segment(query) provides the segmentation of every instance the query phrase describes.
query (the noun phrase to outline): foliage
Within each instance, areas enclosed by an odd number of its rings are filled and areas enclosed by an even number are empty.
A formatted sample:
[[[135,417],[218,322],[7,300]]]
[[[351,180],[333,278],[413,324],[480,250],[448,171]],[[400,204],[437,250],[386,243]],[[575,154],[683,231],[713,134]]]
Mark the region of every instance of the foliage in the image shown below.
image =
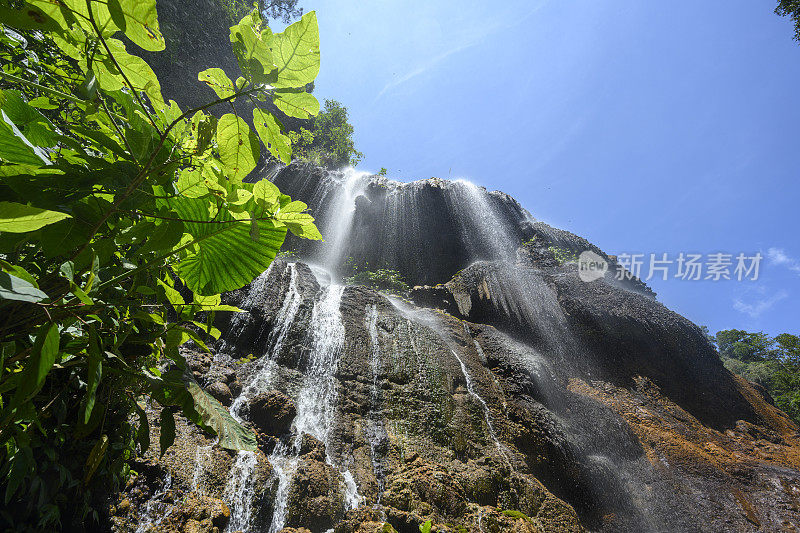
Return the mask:
[[[206,105],[185,111],[161,96],[159,80],[144,60],[128,52],[119,35],[152,52],[164,49],[154,0],[61,0],[27,0],[22,9],[0,8],[2,75],[0,138],[0,465],[0,523],[11,529],[84,529],[98,519],[99,497],[124,483],[132,456],[150,448],[150,431],[146,407],[160,405],[160,453],[173,443],[176,411],[219,438],[220,446],[236,450],[254,450],[256,438],[193,381],[178,347],[190,341],[200,348],[221,333],[213,325],[215,311],[237,311],[221,303],[220,293],[242,287],[268,267],[289,231],[304,238],[321,239],[305,204],[282,194],[270,181],[242,182],[258,161],[262,143],[274,156],[287,160],[292,149],[277,120],[259,105],[300,98],[312,109],[311,95],[298,96],[319,70],[318,30],[314,12],[274,36],[255,9],[231,29],[231,40],[242,75],[233,82],[223,70],[209,68],[197,77],[218,96]],[[254,102],[255,133],[235,112],[236,102]],[[233,112],[216,119],[205,112],[213,105],[227,105]]]
[[[352,258],[348,258],[346,267],[352,274],[344,278],[346,284],[369,286],[377,290],[382,290],[400,295],[408,293],[410,289],[403,276],[399,271],[391,269],[385,269],[369,270],[369,265],[365,263],[362,268],[353,263]]]
[[[775,13],[781,16],[789,17],[795,25],[795,30],[794,39],[800,43],[800,0],[779,0],[778,4],[775,10]]]
[[[300,157],[321,165],[336,168],[350,165],[354,166],[363,158],[363,154],[355,149],[355,142],[353,138],[354,128],[348,121],[348,115],[347,108],[337,101],[327,99],[323,110],[319,112],[313,120],[311,129],[301,127],[299,131],[290,132],[289,136],[298,149]]]
[[[716,339],[721,359],[729,370],[764,387],[775,400],[775,405],[784,411],[796,422],[800,425],[800,337],[786,333],[772,337],[760,332],[752,333],[741,330],[725,330],[717,333]]]
[[[511,518],[518,519],[523,519],[529,522],[533,522],[530,517],[520,511],[516,510],[502,510],[502,514]]]
[[[381,167],[377,175],[382,176],[386,176],[388,172],[388,169],[385,167]]]
[[[432,520],[428,520],[424,523],[419,525],[419,529],[421,533],[430,533],[432,528]]]

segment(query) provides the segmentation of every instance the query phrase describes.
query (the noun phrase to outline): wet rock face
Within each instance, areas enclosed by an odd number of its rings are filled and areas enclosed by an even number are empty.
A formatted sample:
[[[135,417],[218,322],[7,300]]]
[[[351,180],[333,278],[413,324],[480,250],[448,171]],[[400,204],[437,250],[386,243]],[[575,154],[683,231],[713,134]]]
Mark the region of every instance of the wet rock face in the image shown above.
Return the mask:
[[[288,498],[288,512],[286,520],[287,525],[291,527],[305,526],[314,531],[324,531],[332,527],[344,517],[343,479],[338,471],[326,462],[325,448],[323,444],[310,435],[304,435],[297,468]]]
[[[287,396],[279,391],[271,391],[259,394],[248,402],[248,418],[258,429],[272,436],[279,437],[289,432],[293,420],[296,415],[295,403]]]

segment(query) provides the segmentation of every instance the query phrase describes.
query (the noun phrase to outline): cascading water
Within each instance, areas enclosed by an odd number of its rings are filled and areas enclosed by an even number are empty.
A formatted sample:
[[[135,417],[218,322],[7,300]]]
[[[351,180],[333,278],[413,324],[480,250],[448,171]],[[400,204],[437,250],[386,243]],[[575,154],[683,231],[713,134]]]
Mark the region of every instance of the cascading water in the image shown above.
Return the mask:
[[[279,445],[273,452],[270,459],[279,482],[275,505],[275,509],[269,533],[280,531],[285,524],[288,493],[288,489],[293,473],[296,468],[303,435],[308,434],[325,444],[328,465],[338,466],[332,454],[331,432],[335,421],[335,408],[338,395],[336,374],[344,340],[344,326],[342,322],[340,307],[344,286],[331,284],[324,291],[323,295],[314,305],[310,325],[312,345],[305,370],[303,384],[297,399],[297,413],[292,425],[295,432],[295,438],[292,446]],[[355,508],[361,500],[351,473],[346,469],[341,472],[345,480],[345,498],[348,508]]]
[[[270,390],[274,375],[274,358],[279,354],[286,336],[293,323],[303,298],[298,289],[298,273],[294,263],[289,263],[286,267],[290,273],[289,285],[282,305],[275,319],[276,327],[271,331],[268,341],[269,351],[257,363],[251,378],[228,410],[237,421],[242,422],[241,412],[244,406],[258,394]],[[229,475],[229,480],[224,492],[223,497],[231,509],[231,517],[227,531],[249,531],[252,517],[252,502],[255,490],[254,483],[254,475],[257,464],[257,458],[254,452],[242,451],[238,453]],[[247,301],[257,300],[258,294],[251,296],[254,291],[263,290],[263,284],[251,288]],[[268,279],[269,270],[258,279]]]
[[[604,442],[594,442],[592,434],[599,424],[611,424],[608,412],[579,403],[563,387],[561,363],[569,357],[578,358],[583,348],[572,334],[558,296],[541,272],[517,263],[516,249],[531,236],[525,230],[536,223],[528,213],[499,193],[491,193],[467,181],[447,182],[439,180],[400,184],[352,170],[324,174],[301,198],[310,202],[326,241],[299,255],[320,266],[313,272],[322,288],[315,299],[307,329],[307,358],[295,369],[301,372],[291,391],[297,405],[292,438],[278,443],[269,457],[277,484],[269,533],[278,533],[287,523],[293,479],[302,460],[300,450],[304,433],[313,436],[325,445],[327,464],[337,469],[343,480],[341,490],[348,509],[356,508],[362,500],[350,463],[338,437],[337,407],[340,384],[337,374],[346,339],[342,313],[344,289],[340,281],[346,256],[373,267],[397,268],[413,282],[445,282],[459,270],[474,264],[489,266],[479,273],[492,306],[534,332],[530,344],[509,338],[503,342],[528,364],[537,397],[567,434],[571,449],[599,481],[594,490],[620,493],[614,497],[639,505],[636,491],[645,491],[631,462]],[[420,329],[429,330],[439,353],[449,353],[458,366],[470,399],[482,411],[486,435],[509,466],[517,450],[501,442],[495,429],[497,405],[487,403],[504,392],[494,373],[477,366],[433,313],[390,298],[406,325],[407,339],[423,379],[436,373],[426,353],[415,344]],[[396,324],[392,348],[387,343],[383,360],[376,304],[362,304],[363,328],[367,331],[370,380],[364,427],[380,505],[386,476],[382,444],[389,438],[383,418],[380,376],[402,357],[397,345],[400,334]],[[275,387],[276,360],[302,303],[296,265],[287,265],[290,279],[284,300],[274,319],[266,344],[268,351],[255,365],[241,394],[234,400],[229,412],[240,421],[244,416],[243,407],[256,395]],[[256,454],[238,453],[223,497],[232,510],[228,531],[252,531],[252,502]],[[242,307],[260,306],[269,283],[271,268],[251,285]],[[222,346],[233,342],[246,325],[246,318],[234,317]],[[489,367],[481,344],[464,324],[465,332],[481,365]],[[638,515],[632,523],[649,529],[655,522]],[[469,315],[468,303],[454,294],[462,314]],[[477,519],[478,528],[483,530],[483,509]],[[387,427],[402,427],[402,421],[393,420]],[[276,176],[276,184],[294,194]],[[519,220],[519,228],[508,222],[515,217]],[[621,430],[613,439],[624,441]],[[549,480],[556,488],[561,479]]]
[[[136,533],[145,533],[152,530],[160,525],[162,521],[170,515],[172,511],[172,506],[163,504],[160,499],[172,488],[172,474],[166,473],[161,490],[155,493],[147,502],[142,516],[139,518]]]
[[[228,475],[228,482],[223,493],[223,497],[231,511],[230,519],[227,530],[232,532],[241,531],[249,531],[252,517],[252,502],[254,490],[253,477],[257,464],[257,455],[253,452],[243,451],[238,453],[235,461]]]
[[[513,259],[520,242],[507,228],[507,224],[500,216],[491,202],[488,192],[473,183],[463,179],[453,181],[454,189],[453,194],[450,199],[453,211],[458,213],[458,218],[461,224],[461,230],[474,258],[505,260],[509,261]]]
[[[370,409],[368,416],[366,429],[369,442],[373,471],[378,487],[378,493],[375,504],[379,506],[384,486],[384,466],[379,450],[381,444],[386,438],[386,433],[380,412],[380,391],[379,380],[381,365],[380,345],[377,327],[378,314],[376,304],[366,306],[365,313],[365,325],[369,335],[371,347],[370,354],[370,366],[372,373],[372,385],[370,397]]]
[[[288,263],[286,267],[290,273],[289,285],[282,305],[274,320],[276,326],[270,333],[268,341],[269,351],[259,359],[254,370],[251,378],[240,394],[231,405],[230,410],[233,417],[241,421],[241,410],[255,395],[269,390],[274,374],[274,358],[279,354],[286,336],[293,323],[303,298],[298,289],[298,272],[294,263]],[[264,290],[262,285],[251,288],[247,299],[254,299],[250,295],[254,291]],[[262,275],[259,279],[267,277]]]
[[[327,238],[319,261],[335,276],[339,276],[339,270],[345,258],[347,242],[356,209],[356,199],[363,194],[369,182],[369,174],[350,168],[342,171],[342,181],[338,185],[336,194],[326,210],[322,218],[324,222],[322,229],[323,233]]]

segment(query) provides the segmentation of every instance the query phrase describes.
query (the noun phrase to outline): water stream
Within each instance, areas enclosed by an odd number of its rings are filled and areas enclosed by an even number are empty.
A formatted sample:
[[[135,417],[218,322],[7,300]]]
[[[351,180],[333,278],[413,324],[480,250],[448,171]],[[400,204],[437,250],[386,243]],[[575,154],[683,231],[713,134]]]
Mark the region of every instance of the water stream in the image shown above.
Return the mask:
[[[377,327],[378,314],[376,304],[366,306],[365,313],[365,325],[369,334],[371,347],[370,354],[370,365],[372,373],[372,384],[370,400],[370,408],[367,419],[366,432],[369,441],[373,471],[378,487],[376,505],[379,505],[384,488],[384,465],[379,449],[381,444],[387,437],[380,411],[380,388],[379,379],[381,368],[381,359],[380,344]]]
[[[296,468],[304,434],[311,435],[325,445],[327,463],[335,467],[339,467],[332,453],[331,433],[334,428],[338,390],[336,375],[344,341],[344,326],[342,322],[340,307],[344,286],[332,284],[327,287],[313,308],[309,330],[312,337],[312,344],[304,374],[304,379],[297,401],[297,413],[292,425],[296,435],[291,446],[283,445],[277,447],[269,457],[279,482],[270,533],[280,531],[286,522],[287,500],[292,476]],[[352,475],[348,469],[341,469],[345,483],[344,492],[347,509],[355,508],[361,499]]]

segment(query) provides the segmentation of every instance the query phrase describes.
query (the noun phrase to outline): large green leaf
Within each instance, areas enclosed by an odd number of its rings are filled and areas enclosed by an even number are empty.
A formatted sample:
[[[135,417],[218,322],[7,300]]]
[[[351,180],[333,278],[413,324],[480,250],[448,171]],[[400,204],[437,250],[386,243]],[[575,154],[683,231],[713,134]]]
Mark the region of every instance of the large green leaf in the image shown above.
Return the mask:
[[[123,43],[116,39],[105,39],[114,58],[105,53],[100,54],[101,61],[94,61],[95,74],[100,85],[105,91],[116,91],[126,86],[122,73],[133,86],[134,90],[144,92],[158,111],[165,106],[158,79],[149,65],[142,58],[128,53]],[[122,70],[117,69],[116,63]]]
[[[219,121],[217,127],[217,142],[220,155],[220,159],[225,166],[224,172],[227,177],[233,181],[240,181],[254,169],[260,152],[257,138],[243,119],[233,114],[226,114]]]
[[[220,446],[230,450],[255,451],[257,446],[255,435],[236,421],[224,406],[202,389],[188,373],[177,368],[172,368],[159,377],[149,374],[145,374],[151,385],[151,391],[156,400],[166,408],[180,406],[185,416],[195,423],[218,436]],[[162,410],[162,422],[165,415]]]
[[[271,82],[275,88],[300,88],[313,81],[319,73],[320,63],[319,38],[318,24],[315,12],[311,11],[303,16],[300,20],[286,28],[284,32],[273,36],[272,50],[273,54],[273,59],[277,68],[277,79]]]
[[[165,41],[159,29],[155,0],[109,0],[108,8],[115,23],[132,41],[142,48],[149,51],[160,51],[165,49]]]
[[[19,407],[23,402],[27,401],[41,389],[48,374],[54,365],[59,349],[59,330],[57,325],[53,323],[41,325],[36,333],[35,341],[18,382],[19,383],[12,402],[12,407]]]
[[[36,303],[48,298],[48,296],[28,281],[7,272],[0,272],[0,299],[23,301],[27,302]]]
[[[303,91],[276,91],[273,95],[273,103],[284,113],[289,116],[297,118],[306,119],[318,114],[320,110],[320,106],[319,102],[313,95]]]
[[[233,83],[224,71],[220,68],[210,68],[202,71],[198,74],[198,81],[204,82],[207,85],[214,90],[218,97],[222,99],[229,97],[236,93]]]
[[[48,31],[61,31],[61,25],[45,11],[34,5],[25,5],[23,9],[16,9],[8,7],[0,7],[0,22],[17,29]],[[57,11],[59,7],[55,6],[50,10]]]
[[[292,152],[291,145],[291,140],[281,132],[281,127],[273,115],[260,109],[253,110],[253,122],[257,132],[262,141],[274,156],[279,159],[285,164],[289,164]]]
[[[187,382],[187,388],[194,401],[194,407],[201,418],[202,424],[210,428],[217,434],[220,446],[228,450],[257,451],[257,442],[253,432],[245,428],[232,417],[226,407],[203,390],[194,380]]]
[[[254,243],[250,235],[251,222],[235,220],[229,212],[211,213],[208,208],[213,205],[204,199],[178,198],[169,201],[170,208],[184,221],[184,229],[196,239],[196,244],[188,250],[188,254],[176,267],[177,272],[189,289],[201,295],[212,295],[237,289],[249,283],[265,270],[273,260],[285,238],[286,228],[268,219],[258,221],[258,244]]]
[[[314,240],[322,240],[322,236],[315,225],[313,216],[306,212],[308,206],[304,203],[299,201],[294,201],[281,208],[275,215],[275,219],[287,226],[292,233],[299,237]]]
[[[0,232],[21,233],[34,231],[67,218],[72,218],[68,214],[55,211],[51,211],[13,202],[0,202]]]
[[[2,105],[2,110],[11,121],[22,133],[31,144],[38,147],[53,147],[57,143],[58,137],[54,131],[49,121],[36,109],[23,100],[20,93],[16,91],[3,91],[4,101]]]
[[[266,81],[266,76],[274,69],[272,52],[270,48],[273,36],[269,28],[261,26],[261,18],[256,9],[242,19],[238,24],[230,28],[230,40],[242,73],[251,82],[259,84]]]

